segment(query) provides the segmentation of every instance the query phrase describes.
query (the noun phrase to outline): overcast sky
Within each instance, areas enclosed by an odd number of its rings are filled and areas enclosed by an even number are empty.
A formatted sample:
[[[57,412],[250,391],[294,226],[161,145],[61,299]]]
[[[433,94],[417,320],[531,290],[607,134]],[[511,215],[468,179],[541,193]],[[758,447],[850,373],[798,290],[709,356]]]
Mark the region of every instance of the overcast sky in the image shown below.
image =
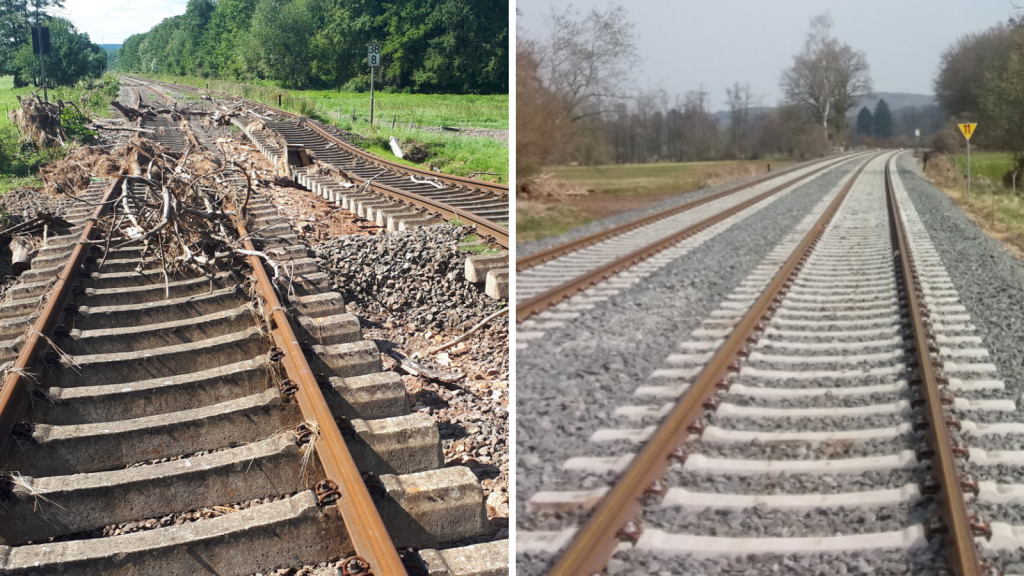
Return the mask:
[[[65,7],[51,12],[71,20],[79,30],[88,33],[92,41],[99,44],[120,44],[131,35],[148,31],[165,18],[185,13],[187,0],[65,0]]]
[[[835,37],[866,54],[876,91],[933,94],[932,83],[942,52],[960,36],[1005,21],[1015,13],[1010,0],[854,0],[838,1],[816,0],[634,0],[621,2],[635,26],[643,68],[634,78],[641,88],[663,88],[671,94],[682,94],[703,84],[710,93],[713,109],[723,108],[725,89],[734,82],[749,83],[766,105],[776,105],[782,94],[777,85],[781,71],[792,63],[792,56],[801,49],[812,17],[826,11],[833,16]],[[553,8],[561,10],[571,3],[564,0],[514,0],[523,15],[517,18],[518,33],[537,39],[546,35],[546,17]],[[602,9],[609,5],[609,0],[575,0],[571,5],[582,13],[595,7]]]

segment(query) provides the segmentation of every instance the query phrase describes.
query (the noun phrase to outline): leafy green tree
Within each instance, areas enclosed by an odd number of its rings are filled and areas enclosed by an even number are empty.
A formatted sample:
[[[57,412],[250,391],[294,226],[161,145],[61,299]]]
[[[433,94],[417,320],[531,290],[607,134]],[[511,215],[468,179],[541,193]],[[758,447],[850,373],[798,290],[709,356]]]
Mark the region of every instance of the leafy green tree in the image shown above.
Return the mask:
[[[65,0],[8,0],[1,0],[0,5],[0,75],[10,75],[15,74],[14,62],[17,54],[21,47],[31,42],[31,26],[45,17],[44,10],[49,7],[62,8]]]
[[[859,112],[856,124],[856,131],[859,136],[871,136],[873,132],[873,116],[870,110],[865,106]]]
[[[53,17],[44,23],[50,27],[52,53],[46,59],[47,82],[51,85],[74,85],[79,79],[100,77],[106,65],[106,55],[99,46],[91,42],[88,34],[78,31],[71,22],[63,18]],[[25,82],[32,78],[38,86],[39,60],[33,53],[31,44],[26,44],[19,49],[13,64],[15,74]]]
[[[244,74],[244,63],[239,46],[242,40],[247,35],[258,0],[219,0],[206,28],[203,33],[200,52],[197,56],[197,71],[200,75],[240,77]]]
[[[261,0],[257,6],[248,38],[243,43],[247,68],[262,77],[299,87],[308,86],[311,76],[311,68],[308,57],[310,39],[314,34],[320,0],[293,0],[283,4],[277,0]]]
[[[289,86],[368,88],[369,72],[366,60],[366,44],[375,39],[382,44],[381,87],[394,90],[475,93],[499,93],[508,92],[508,0],[487,1],[471,0],[325,0],[189,0],[185,14],[164,20],[148,32],[128,38],[118,53],[119,69],[131,72],[155,72],[250,79],[265,79]]]
[[[888,105],[882,98],[876,106],[873,115],[873,130],[875,138],[886,139],[891,138],[893,134],[893,120],[891,112]]]
[[[508,2],[475,2],[468,0],[447,0],[436,5],[426,21],[430,31],[421,65],[417,66],[413,73],[413,79],[417,88],[429,90],[443,90],[463,92],[497,91],[501,85],[507,84],[508,70],[508,29],[507,24]]]
[[[328,86],[340,86],[350,82],[350,87],[369,89],[369,72],[366,61],[367,55],[366,45],[372,40],[381,40],[376,23],[383,13],[383,7],[377,2],[365,0],[346,1],[334,0],[325,15],[323,27],[319,29],[310,42],[312,72],[319,81]],[[382,59],[386,65],[393,56],[385,49]]]
[[[979,94],[981,113],[980,123],[985,127],[986,140],[1002,149],[1014,152],[1018,170],[1024,168],[1024,49],[1018,47],[1011,52],[1005,67],[997,73],[993,72],[987,75]]]

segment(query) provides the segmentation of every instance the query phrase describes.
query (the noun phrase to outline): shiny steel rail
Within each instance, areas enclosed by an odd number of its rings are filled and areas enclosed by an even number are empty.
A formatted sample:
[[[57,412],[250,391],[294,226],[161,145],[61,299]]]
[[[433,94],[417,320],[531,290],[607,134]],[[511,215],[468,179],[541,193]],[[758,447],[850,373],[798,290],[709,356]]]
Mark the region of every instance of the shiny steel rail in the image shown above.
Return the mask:
[[[805,236],[669,414],[598,506],[551,571],[552,576],[590,576],[601,572],[619,544],[620,534],[631,531],[640,511],[642,498],[662,476],[673,461],[686,458],[680,447],[689,435],[691,427],[703,414],[707,404],[719,387],[726,384],[729,375],[759,325],[770,319],[867,164],[854,174]],[[949,432],[949,419],[945,411],[940,387],[945,382],[936,369],[940,364],[931,354],[937,346],[929,328],[928,312],[921,295],[921,287],[891,180],[890,165],[887,161],[885,171],[886,197],[898,280],[904,289],[914,348],[913,354],[919,375],[910,383],[919,387],[923,397],[932,474],[935,480],[949,566],[957,576],[975,576],[983,573],[974,540],[979,521],[967,512],[961,478],[956,463],[957,448]]]

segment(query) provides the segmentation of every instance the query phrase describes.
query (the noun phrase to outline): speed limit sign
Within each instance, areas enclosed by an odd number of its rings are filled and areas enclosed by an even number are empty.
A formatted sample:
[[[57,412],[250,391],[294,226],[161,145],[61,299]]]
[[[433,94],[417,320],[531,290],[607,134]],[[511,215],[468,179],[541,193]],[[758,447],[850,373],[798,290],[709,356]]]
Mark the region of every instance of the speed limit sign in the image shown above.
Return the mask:
[[[370,67],[380,67],[380,44],[368,44],[368,59]]]

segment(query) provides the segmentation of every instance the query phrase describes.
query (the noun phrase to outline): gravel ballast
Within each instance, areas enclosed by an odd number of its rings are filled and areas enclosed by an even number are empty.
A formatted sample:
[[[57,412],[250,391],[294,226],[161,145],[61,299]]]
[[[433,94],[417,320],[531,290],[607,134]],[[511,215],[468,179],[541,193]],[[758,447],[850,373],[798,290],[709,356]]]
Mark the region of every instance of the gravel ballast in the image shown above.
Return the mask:
[[[412,374],[403,375],[413,410],[431,415],[438,425],[447,465],[467,465],[481,481],[495,538],[507,538],[509,461],[508,392],[509,316],[498,316],[457,346],[433,355],[428,350],[464,334],[488,316],[507,305],[494,300],[465,278],[464,267],[465,253],[459,251],[459,243],[469,232],[468,228],[443,225],[377,235],[348,235],[312,245],[320,267],[330,275],[333,289],[343,294],[349,312],[360,317],[364,338],[375,341],[382,354],[385,369],[400,369],[391,352],[397,350],[434,371],[466,374],[464,379],[447,384]]]

